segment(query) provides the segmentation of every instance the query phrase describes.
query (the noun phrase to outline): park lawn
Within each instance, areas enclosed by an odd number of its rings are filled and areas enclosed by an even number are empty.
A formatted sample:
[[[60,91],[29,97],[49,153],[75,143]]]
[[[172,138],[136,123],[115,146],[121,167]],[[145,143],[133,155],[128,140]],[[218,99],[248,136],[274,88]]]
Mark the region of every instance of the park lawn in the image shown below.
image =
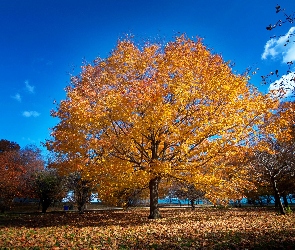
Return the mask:
[[[161,208],[163,219],[153,220],[147,220],[149,209],[139,208],[125,211],[121,210],[105,211],[89,211],[81,215],[76,212],[51,212],[46,214],[36,213],[14,213],[0,214],[0,249],[267,249],[295,249],[295,213],[290,213],[285,216],[278,215],[273,208],[230,208],[224,209],[208,207],[206,208],[197,208],[193,212],[189,209]]]

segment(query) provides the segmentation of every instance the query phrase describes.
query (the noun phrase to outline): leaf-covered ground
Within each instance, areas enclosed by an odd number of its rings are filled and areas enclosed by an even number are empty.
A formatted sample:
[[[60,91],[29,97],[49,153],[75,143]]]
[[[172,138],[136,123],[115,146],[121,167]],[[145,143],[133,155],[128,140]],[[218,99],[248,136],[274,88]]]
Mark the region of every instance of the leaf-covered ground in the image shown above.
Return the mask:
[[[295,249],[295,213],[291,213],[286,216],[279,216],[272,208],[234,208],[228,209],[206,208],[198,208],[194,211],[187,209],[164,209],[160,209],[164,218],[157,220],[147,220],[148,209],[137,209],[126,211],[89,211],[82,215],[75,212],[51,212],[47,214],[36,213],[18,214],[0,214],[0,249]]]

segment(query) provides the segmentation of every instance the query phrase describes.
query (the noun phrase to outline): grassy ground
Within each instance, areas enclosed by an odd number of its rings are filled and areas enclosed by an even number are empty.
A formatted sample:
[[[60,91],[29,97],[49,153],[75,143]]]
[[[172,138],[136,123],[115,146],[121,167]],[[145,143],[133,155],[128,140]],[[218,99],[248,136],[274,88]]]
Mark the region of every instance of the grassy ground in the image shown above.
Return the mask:
[[[236,208],[222,209],[207,207],[205,208],[197,208],[194,212],[187,208],[161,208],[163,218],[158,220],[147,220],[149,209],[138,208],[125,211],[121,210],[92,210],[80,215],[74,211],[54,211],[44,214],[37,212],[0,214],[0,249],[132,249],[295,249],[295,213],[290,213],[285,216],[279,216],[273,208]]]

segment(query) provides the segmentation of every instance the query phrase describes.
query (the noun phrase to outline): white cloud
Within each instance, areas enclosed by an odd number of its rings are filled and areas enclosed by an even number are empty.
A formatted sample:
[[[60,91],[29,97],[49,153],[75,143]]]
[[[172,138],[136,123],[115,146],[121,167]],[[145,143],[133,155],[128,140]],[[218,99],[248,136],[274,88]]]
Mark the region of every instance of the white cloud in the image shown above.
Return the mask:
[[[278,59],[282,60],[282,62],[286,63],[295,60],[295,27],[291,27],[287,33],[285,35],[278,38],[273,38],[267,41],[264,47],[264,51],[261,57],[264,60],[270,57],[270,58],[274,59]]]
[[[290,74],[284,75],[278,80],[277,80],[271,84],[270,83],[269,90],[270,91],[283,91],[283,95],[280,97],[285,98],[291,96],[292,93],[294,93],[295,83],[295,72],[291,72]]]
[[[30,85],[28,80],[26,80],[25,83],[27,91],[31,92],[29,93],[34,93],[34,91],[35,87],[32,85]]]
[[[13,96],[11,97],[19,102],[21,102],[21,97],[19,93],[17,93]]]
[[[295,41],[293,41],[292,47],[291,45],[287,52],[284,56],[283,61],[286,63],[292,61],[294,61],[295,59]]]
[[[24,111],[23,114],[24,117],[36,117],[41,116],[39,115],[41,114],[36,111]]]

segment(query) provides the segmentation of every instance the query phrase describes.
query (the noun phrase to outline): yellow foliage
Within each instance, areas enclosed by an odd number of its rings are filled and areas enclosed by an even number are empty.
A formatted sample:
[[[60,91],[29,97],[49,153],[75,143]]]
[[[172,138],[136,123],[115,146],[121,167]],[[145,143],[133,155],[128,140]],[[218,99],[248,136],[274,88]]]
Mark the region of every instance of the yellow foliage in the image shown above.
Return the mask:
[[[183,35],[163,47],[153,44],[148,44],[141,49],[128,39],[120,41],[109,57],[105,59],[98,58],[94,65],[86,65],[79,77],[72,78],[72,86],[67,88],[67,99],[61,102],[53,116],[60,118],[59,124],[53,128],[52,140],[48,142],[48,148],[74,159],[89,158],[89,163],[84,167],[92,177],[100,183],[101,194],[109,195],[123,188],[140,188],[148,185],[150,180],[157,177],[184,179],[193,182],[207,192],[208,197],[235,197],[239,196],[239,186],[249,185],[242,177],[247,175],[247,169],[237,161],[233,166],[227,164],[249,145],[266,115],[277,106],[277,101],[266,95],[260,93],[248,83],[248,77],[235,74],[221,56],[212,54],[199,40],[190,40]],[[228,179],[230,172],[234,176]]]

